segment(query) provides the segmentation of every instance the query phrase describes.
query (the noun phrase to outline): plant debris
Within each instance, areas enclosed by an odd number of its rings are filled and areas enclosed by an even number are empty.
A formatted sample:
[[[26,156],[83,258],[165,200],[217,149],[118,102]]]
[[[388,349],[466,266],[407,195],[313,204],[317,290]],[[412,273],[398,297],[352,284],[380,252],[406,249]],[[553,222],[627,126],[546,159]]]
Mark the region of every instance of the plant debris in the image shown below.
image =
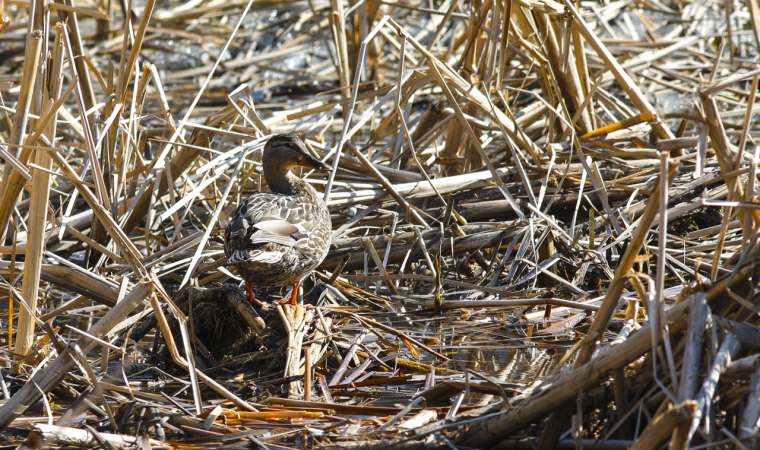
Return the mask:
[[[760,17],[757,2],[705,2],[525,0],[348,1],[81,2],[1,2],[0,155],[5,167],[0,182],[0,321],[6,338],[0,351],[0,437],[8,448],[153,448],[552,449],[757,448],[760,428],[759,224],[757,189]],[[328,174],[295,169],[326,197],[334,229],[327,259],[302,284],[298,305],[263,310],[249,304],[243,283],[225,259],[221,237],[233,210],[249,194],[268,189],[261,173],[261,151],[270,135],[299,133],[311,154],[335,168]],[[259,299],[288,298],[286,288],[257,291]]]

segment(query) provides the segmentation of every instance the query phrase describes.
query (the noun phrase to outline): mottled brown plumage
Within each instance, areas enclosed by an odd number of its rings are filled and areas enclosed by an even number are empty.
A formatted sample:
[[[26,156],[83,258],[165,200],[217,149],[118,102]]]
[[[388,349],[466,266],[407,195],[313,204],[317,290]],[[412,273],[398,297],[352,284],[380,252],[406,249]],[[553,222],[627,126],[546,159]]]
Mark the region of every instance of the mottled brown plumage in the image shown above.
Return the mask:
[[[264,177],[272,193],[256,193],[250,196],[239,205],[226,229],[224,239],[228,262],[249,285],[249,294],[254,303],[263,305],[253,299],[251,287],[276,287],[293,285],[294,289],[290,301],[294,305],[299,281],[320,264],[328,252],[332,227],[328,210],[322,198],[313,187],[290,171],[292,167],[299,165],[319,170],[330,170],[329,166],[311,156],[300,139],[291,133],[272,136],[264,148],[262,162]]]

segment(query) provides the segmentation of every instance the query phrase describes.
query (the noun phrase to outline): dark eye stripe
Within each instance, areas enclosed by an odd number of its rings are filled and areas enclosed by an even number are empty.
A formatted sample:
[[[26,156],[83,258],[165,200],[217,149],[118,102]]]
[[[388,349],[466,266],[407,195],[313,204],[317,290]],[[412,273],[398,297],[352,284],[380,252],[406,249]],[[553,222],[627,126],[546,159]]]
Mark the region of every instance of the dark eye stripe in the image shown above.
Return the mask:
[[[295,149],[300,149],[297,144],[291,141],[286,141],[282,140],[284,141],[270,141],[266,144],[271,147],[276,146],[282,146],[289,147]]]

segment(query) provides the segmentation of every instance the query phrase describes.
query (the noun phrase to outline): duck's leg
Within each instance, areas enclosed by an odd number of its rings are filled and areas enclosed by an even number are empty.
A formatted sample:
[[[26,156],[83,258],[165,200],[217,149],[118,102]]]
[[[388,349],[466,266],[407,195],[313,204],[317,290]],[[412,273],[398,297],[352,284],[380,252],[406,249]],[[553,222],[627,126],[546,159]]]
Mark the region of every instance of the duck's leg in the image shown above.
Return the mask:
[[[292,293],[290,299],[285,299],[277,301],[276,302],[282,305],[290,303],[289,304],[296,307],[297,303],[298,292],[300,284],[300,280],[293,285],[293,288]]]
[[[267,303],[263,303],[263,302],[257,300],[253,292],[252,285],[249,283],[245,283],[247,284],[248,298],[249,300],[252,304],[261,308],[267,309],[272,307],[272,305]]]

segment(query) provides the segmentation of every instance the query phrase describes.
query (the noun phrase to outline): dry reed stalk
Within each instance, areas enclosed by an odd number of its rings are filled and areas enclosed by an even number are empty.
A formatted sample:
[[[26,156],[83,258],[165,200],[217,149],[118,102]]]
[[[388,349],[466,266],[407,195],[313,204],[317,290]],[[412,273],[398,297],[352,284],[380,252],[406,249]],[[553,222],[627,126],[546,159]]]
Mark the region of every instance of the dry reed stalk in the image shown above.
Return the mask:
[[[23,77],[20,82],[19,100],[16,106],[16,111],[9,141],[10,145],[20,145],[24,139],[32,97],[38,73],[38,68],[42,45],[42,30],[30,28],[35,25],[40,25],[34,21],[29,21],[30,29],[28,43],[28,53],[30,57],[25,59]],[[3,178],[0,184],[0,230],[0,234],[4,239],[12,211],[12,207],[15,203],[23,185],[18,173],[14,180],[10,180],[13,174],[12,165],[6,165]],[[35,1],[30,3],[30,15],[34,15],[35,8],[41,6],[40,2]],[[28,161],[19,160],[21,165]]]
[[[527,402],[506,411],[492,418],[487,419],[479,429],[479,434],[469,433],[465,441],[470,445],[483,445],[510,434],[511,430],[520,427],[520,423],[513,420],[524,421],[535,415],[545,414],[555,407],[564,403],[563,399],[572,399],[584,383],[590,383],[590,378],[603,377],[607,370],[622,366],[651,347],[651,340],[647,329],[645,333],[640,332],[651,325],[645,325],[638,333],[619,345],[602,352],[594,358],[596,364],[600,364],[592,371],[578,370],[556,375],[551,392],[555,395],[542,396],[543,400]],[[674,333],[683,329],[685,324],[682,320],[686,304],[681,304],[668,311],[669,332]],[[673,319],[680,320],[674,323]],[[617,359],[622,357],[622,361]]]
[[[49,185],[49,174],[39,171],[31,189],[36,190],[32,203],[35,203],[34,208],[30,208],[30,215],[27,220],[28,225],[26,259],[32,267],[28,281],[26,276],[22,283],[21,295],[30,307],[20,309],[15,341],[13,349],[16,354],[22,357],[28,354],[34,339],[34,328],[36,318],[30,317],[30,314],[37,314],[39,274],[44,244],[44,233]],[[40,73],[29,81],[33,87],[36,80],[40,78],[41,93],[36,90],[30,112],[40,114],[43,110],[49,115],[53,107],[51,98],[60,94],[61,54],[60,41],[56,41],[56,55],[59,59],[49,67],[39,67]],[[28,70],[38,71],[38,62],[44,57],[46,62],[50,63],[44,52],[47,43],[47,28],[31,35],[33,44],[30,49],[27,59],[33,59],[34,63]],[[43,25],[37,20],[45,21],[41,3],[29,8],[34,11],[34,26]],[[40,129],[44,128],[48,136],[54,138],[55,134],[55,119],[51,127],[41,120],[37,125]],[[35,156],[37,162],[50,166],[50,159],[48,152],[38,151]],[[17,123],[18,140],[24,140],[25,124]],[[23,176],[23,165],[15,171]],[[45,46],[39,46],[44,41]],[[28,182],[29,177],[24,176]]]
[[[301,356],[304,337],[313,319],[314,313],[312,309],[307,311],[301,306],[284,305],[282,306],[278,305],[278,312],[284,323],[288,334],[286,362],[284,376],[286,378],[296,376],[303,375],[301,367]],[[300,382],[294,381],[289,384],[288,395],[289,398],[298,398],[304,395],[304,388]]]
[[[711,372],[698,398],[701,406],[719,397],[721,411],[698,422],[705,436],[720,424],[724,443],[747,447],[756,404],[747,401],[757,348],[755,280],[757,207],[753,206],[758,149],[746,148],[758,136],[754,118],[757,74],[751,47],[756,10],[745,17],[715,3],[666,4],[648,0],[644,9],[625,2],[596,6],[547,0],[420,3],[362,2],[254,3],[241,1],[164,9],[150,3],[138,23],[130,5],[88,12],[65,1],[57,16],[69,19],[67,53],[76,76],[59,97],[34,88],[50,82],[39,61],[35,76],[11,56],[0,84],[8,124],[25,119],[31,126],[1,130],[8,176],[3,179],[4,212],[17,229],[0,252],[11,254],[11,263],[0,264],[0,292],[25,314],[41,308],[35,344],[18,366],[46,378],[40,419],[29,409],[9,431],[16,440],[22,424],[58,416],[51,403],[70,405],[61,424],[88,408],[95,432],[120,427],[119,436],[147,432],[158,442],[197,445],[289,446],[303,428],[320,448],[422,446],[444,436],[454,446],[488,446],[501,439],[520,448],[575,446],[561,435],[572,432],[579,445],[651,446],[671,439],[671,449],[699,445],[702,437],[677,420],[697,396],[696,373]],[[300,328],[300,344],[290,349],[277,317],[256,311],[234,285],[240,281],[222,254],[221,233],[232,210],[251,192],[268,190],[260,175],[260,149],[269,135],[283,132],[301,133],[312,156],[338,162],[329,178],[302,173],[329,197],[334,242],[305,298],[325,307],[318,323]],[[106,312],[117,310],[148,271],[155,271],[153,307],[132,313],[95,338],[101,355],[63,349]],[[392,418],[406,408],[356,407],[357,403],[393,396],[407,406],[422,386],[429,401],[454,397],[453,407],[414,412],[407,421]],[[696,356],[704,344],[718,352],[718,326],[730,317],[728,330],[750,359],[721,366]],[[20,29],[48,31],[47,12],[32,2],[32,21],[16,11],[6,42],[11,46],[35,35]],[[271,397],[282,385],[301,386],[301,349],[306,353],[305,375],[315,370],[319,386],[308,401]],[[718,11],[731,15],[733,41],[721,40],[696,26]],[[669,152],[681,166],[668,189],[659,189],[660,152]],[[468,372],[439,358],[465,354],[490,382],[467,381]],[[524,353],[532,370],[524,382],[511,380],[507,361]],[[53,354],[76,355],[78,365],[60,382],[46,371],[63,367]],[[21,384],[13,369],[0,371],[0,383],[16,390]],[[565,347],[564,358],[551,359],[544,354],[546,345]],[[344,419],[356,413],[375,415],[364,427]],[[664,307],[680,318],[660,333]],[[645,238],[659,214],[658,244]],[[248,430],[258,420],[266,420],[270,434]],[[458,390],[486,393],[478,404]],[[198,286],[167,294],[194,277]],[[236,414],[261,404],[262,415]],[[694,293],[688,307],[671,305]],[[354,346],[364,329],[374,337]],[[52,183],[46,195],[39,185],[45,177]],[[565,369],[577,351],[579,367]],[[47,132],[60,114],[56,136]],[[699,104],[683,99],[698,91]],[[36,52],[46,55],[44,35]],[[189,417],[205,408],[205,420]],[[392,436],[414,426],[408,437]],[[199,379],[217,391],[202,391]],[[7,405],[26,403],[12,395]],[[382,422],[389,434],[374,433]],[[216,346],[221,335],[235,338]],[[699,275],[710,274],[713,289]]]
[[[631,270],[635,260],[654,220],[656,212],[661,206],[659,198],[650,199],[629,245],[618,266],[615,279],[606,293],[602,308],[599,312],[595,324],[589,332],[590,337],[584,347],[582,347],[574,365],[577,369],[588,362],[593,351],[595,341],[601,338],[601,335],[612,315],[614,307],[623,289],[625,278]],[[667,173],[661,173],[658,182],[661,190],[667,189],[666,185],[671,183],[672,178],[676,173],[677,165],[670,163]]]
[[[139,444],[140,438],[132,436],[120,434],[105,433],[99,432],[96,434],[89,430],[75,429],[53,425],[36,424],[32,433],[27,441],[30,445],[30,448],[34,448],[34,440],[51,444],[87,448],[102,445],[118,445],[122,446]],[[163,445],[163,442],[153,439],[148,439],[149,445]]]
[[[50,187],[50,176],[49,171],[52,167],[52,159],[48,151],[37,151],[34,155],[34,163],[46,170],[36,170],[31,188],[32,194],[27,221],[28,225],[27,244],[25,262],[25,274],[22,284],[21,295],[32,305],[37,305],[40,275],[45,247],[45,230],[47,222],[47,210]],[[44,136],[51,142],[55,142],[56,128],[56,112],[52,109],[58,106],[52,99],[60,96],[61,86],[60,82],[63,64],[62,45],[62,36],[59,35],[55,45],[53,58],[43,75],[48,81],[43,90],[44,99],[43,110],[48,115],[52,110],[53,118],[49,122],[36,125],[44,127]],[[17,354],[23,356],[27,355],[31,347],[33,339],[33,321],[27,315],[27,310],[20,311],[16,342],[14,349]]]
[[[15,418],[21,414],[46,392],[55,387],[65,376],[74,365],[73,356],[66,352],[56,357],[46,368],[36,374],[34,378],[24,385],[20,392],[21,395],[15,395],[0,408],[0,426],[5,427]],[[102,335],[119,322],[139,303],[143,301],[153,290],[153,286],[152,282],[142,282],[131,290],[130,293],[89,330],[89,334],[96,336]],[[85,335],[78,339],[77,343],[84,353],[88,352],[98,344],[89,340]]]
[[[681,404],[674,406],[664,413],[654,419],[650,424],[642,433],[642,438],[638,439],[631,449],[641,450],[659,447],[665,442],[674,428],[678,428],[684,423],[689,422],[694,415],[697,408],[696,402],[688,401]]]
[[[594,34],[571,2],[567,0],[563,0],[568,10],[574,17],[574,24],[577,24],[580,31],[583,36],[594,49],[605,64],[614,75],[621,86],[626,92],[630,99],[643,114],[651,113],[655,110],[640,90],[637,85],[627,74],[612,56],[596,34]],[[651,125],[653,129],[661,139],[671,139],[674,137],[667,126],[663,123],[661,118],[657,118],[656,122]]]

